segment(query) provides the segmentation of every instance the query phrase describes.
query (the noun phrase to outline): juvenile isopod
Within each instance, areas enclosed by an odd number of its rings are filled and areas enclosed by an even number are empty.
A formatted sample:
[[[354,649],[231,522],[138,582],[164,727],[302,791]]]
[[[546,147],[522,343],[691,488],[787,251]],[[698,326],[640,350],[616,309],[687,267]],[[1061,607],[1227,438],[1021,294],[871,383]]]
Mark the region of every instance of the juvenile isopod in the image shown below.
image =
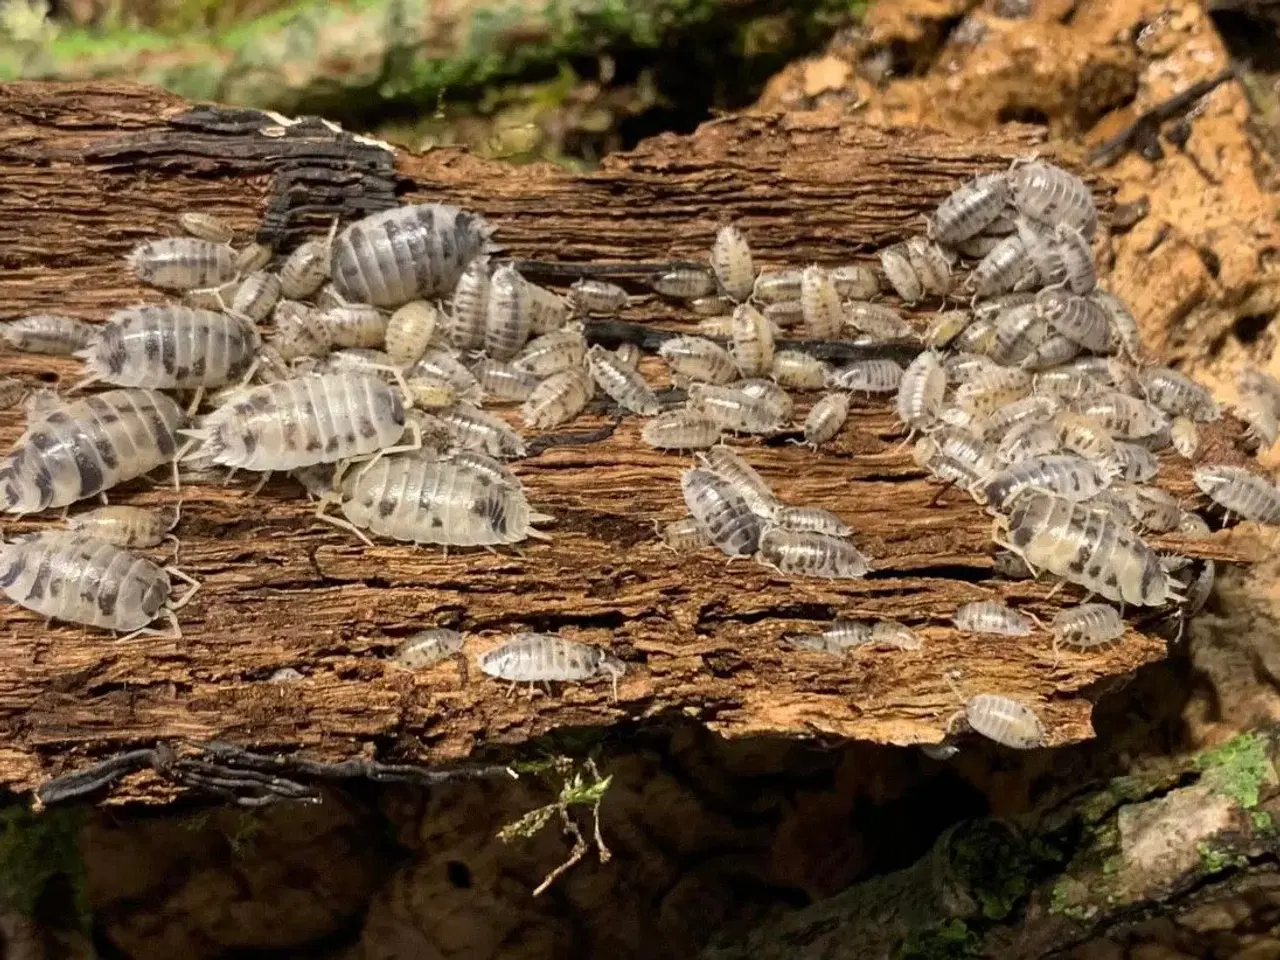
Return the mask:
[[[230,312],[257,322],[265,320],[271,313],[281,296],[281,286],[279,278],[274,274],[263,271],[256,271],[242,278],[231,301]]]
[[[174,638],[182,636],[174,612],[186,604],[198,589],[198,583],[174,567],[161,567],[146,558],[96,538],[72,531],[51,530],[21,536],[0,546],[0,589],[10,600],[43,616],[85,625],[126,632],[129,637],[153,632],[147,626],[159,617],[168,619]],[[182,598],[172,601],[171,574],[187,582],[192,587]]]
[[[624,409],[645,416],[654,416],[660,411],[660,401],[638,371],[621,364],[616,355],[597,343],[588,350],[587,359],[591,375],[600,389]]]
[[[1193,471],[1193,480],[1198,489],[1227,511],[1228,517],[1233,513],[1246,520],[1267,524],[1280,524],[1280,491],[1274,483],[1243,468],[1224,465],[1206,465]]]
[[[1002,437],[1014,427],[1027,422],[1040,422],[1048,420],[1061,406],[1055,398],[1032,395],[1009,403],[996,410],[987,418],[976,418],[974,432],[981,432],[984,437]],[[947,408],[953,410],[958,408]]]
[[[742,375],[748,377],[759,377],[769,372],[774,358],[774,338],[771,325],[757,309],[748,303],[741,303],[732,314],[732,341],[731,354]]]
[[[874,270],[863,264],[851,264],[832,267],[827,270],[827,276],[841,298],[859,300],[868,300],[880,294],[880,281]]]
[[[328,332],[330,341],[336,348],[380,349],[384,344],[388,320],[387,315],[375,307],[365,304],[352,304],[328,309],[317,316],[316,321],[325,327]]]
[[[587,314],[616,315],[627,305],[629,298],[627,292],[622,288],[609,282],[590,278],[584,278],[574,282],[570,287],[569,302],[576,312]]]
[[[739,228],[733,225],[725,225],[718,229],[711,251],[710,260],[716,279],[724,293],[737,303],[744,302],[751,296],[755,279],[753,260],[747,238]]]
[[[1171,421],[1170,432],[1172,444],[1176,452],[1185,459],[1190,460],[1194,458],[1199,448],[1199,435],[1195,422],[1186,417],[1176,417]]]
[[[316,365],[305,369],[306,373],[347,374],[372,374],[390,382],[396,379],[396,368],[387,354],[380,350],[369,348],[343,348],[332,351]]]
[[[1051,625],[1055,650],[1060,644],[1083,649],[1101,646],[1120,638],[1125,633],[1125,625],[1117,610],[1108,604],[1086,603],[1060,610],[1054,617]]]
[[[331,266],[331,243],[328,239],[304,241],[285,258],[279,272],[282,296],[290,299],[299,300],[314,294],[329,278]]]
[[[697,519],[690,514],[677,520],[667,523],[660,528],[660,536],[667,547],[677,553],[686,553],[695,551],[711,543],[707,534]]]
[[[1220,410],[1210,391],[1181,373],[1165,367],[1150,367],[1142,370],[1138,376],[1145,398],[1154,406],[1172,416],[1185,416],[1197,422],[1212,422],[1220,418]]]
[[[983,258],[965,280],[964,286],[976,298],[991,297],[1011,290],[1027,268],[1029,261],[1028,252],[1022,238],[1015,233],[1001,239]]]
[[[1097,227],[1097,210],[1091,191],[1081,178],[1055,165],[1041,161],[1032,161],[1015,167],[1008,175],[1012,203],[1025,215],[1046,224],[1055,225],[1065,223],[1077,228],[1087,237],[1093,237]]]
[[[443,380],[450,384],[460,395],[468,395],[478,390],[478,383],[473,373],[450,352],[442,348],[430,348],[404,373],[408,379],[425,376]]]
[[[793,389],[808,391],[820,390],[824,387],[830,368],[828,364],[805,352],[796,350],[780,350],[775,353],[769,374],[781,386]]]
[[[841,430],[848,417],[849,411],[849,395],[842,392],[834,392],[825,395],[813,404],[803,424],[805,442],[816,447],[833,439]]]
[[[1090,351],[1101,354],[1109,351],[1110,329],[1106,312],[1093,299],[1076,295],[1061,289],[1047,289],[1038,293],[1036,302],[1039,313],[1057,332]]]
[[[13,451],[0,459],[0,503],[6,512],[24,514],[66,505],[100,493],[173,460],[179,446],[178,431],[187,424],[185,414],[171,398],[152,390],[122,389],[95,394],[48,412],[19,439]]]
[[[321,358],[333,348],[328,329],[319,323],[314,311],[305,304],[294,301],[280,301],[273,314],[274,330],[269,342],[283,361],[290,362],[304,357]]]
[[[882,269],[887,280],[902,301],[912,305],[924,296],[925,287],[913,266],[905,244],[895,244],[880,250],[879,255]]]
[[[0,325],[0,339],[16,350],[24,352],[53,355],[71,355],[86,348],[93,340],[100,328],[96,325],[68,316],[48,314],[36,314],[22,317]]]
[[[682,476],[682,494],[691,515],[697,519],[711,543],[729,557],[744,556],[755,553],[760,542],[761,530],[760,518],[753,512],[744,498],[730,482],[707,469],[695,468],[686,470]]]
[[[1012,749],[1027,750],[1044,746],[1047,741],[1047,735],[1040,719],[1034,710],[1021,702],[996,694],[980,694],[968,700],[961,715],[973,731],[1001,745]]]
[[[1030,636],[1034,628],[1034,623],[1030,617],[1002,603],[991,601],[980,601],[965,604],[959,607],[953,617],[953,621],[957,628],[963,632],[1016,637]]]
[[[1004,173],[979,176],[963,184],[944,199],[935,211],[930,221],[929,234],[937,243],[955,245],[979,233],[1000,215],[1004,208],[1009,194],[1009,183]]]
[[[1058,223],[1054,230],[1054,235],[1059,245],[1060,253],[1066,276],[1067,285],[1075,294],[1084,295],[1091,293],[1096,286],[1096,274],[1092,251],[1088,240],[1078,228],[1068,223]]]
[[[1238,402],[1232,409],[1236,416],[1246,424],[1246,438],[1253,446],[1268,450],[1280,436],[1280,421],[1276,407],[1267,396],[1259,393],[1242,393]]]
[[[904,248],[909,264],[925,294],[937,296],[947,296],[951,287],[951,261],[941,248],[926,237],[914,236],[905,241]]]
[[[687,303],[692,313],[701,317],[713,317],[729,315],[735,304],[730,298],[718,294],[709,296],[695,298]]]
[[[1017,553],[1034,569],[1043,569],[1111,600],[1145,606],[1160,606],[1179,597],[1176,586],[1164,570],[1157,555],[1139,536],[1085,504],[1030,490],[1016,498],[1007,520],[996,520],[1003,533],[996,543]]]
[[[740,374],[728,350],[718,344],[703,337],[689,336],[678,336],[666,340],[660,345],[657,352],[670,366],[676,374],[687,379],[716,384],[724,384],[736,379]]]
[[[934,351],[922,351],[902,374],[896,397],[896,409],[900,423],[912,430],[921,429],[936,421],[942,406],[946,385],[946,373]]]
[[[1068,411],[1061,411],[1054,416],[1054,425],[1059,441],[1065,449],[1093,462],[1107,462],[1115,456],[1116,441],[1104,424],[1088,416]]]
[[[577,416],[586,406],[591,397],[592,387],[591,381],[586,371],[579,369],[558,371],[536,385],[522,407],[522,417],[526,426],[536,429],[551,429]]]
[[[528,298],[529,330],[532,335],[540,335],[552,332],[565,326],[570,317],[570,306],[566,300],[552,291],[527,281],[525,287]]]
[[[365,217],[342,230],[332,242],[331,275],[336,289],[346,300],[394,308],[412,300],[444,295],[453,290],[466,264],[488,248],[492,228],[482,217],[445,204],[433,203],[398,207]]]
[[[803,271],[799,268],[782,270],[762,271],[756,278],[752,295],[755,300],[764,303],[799,300],[801,296]]]
[[[274,250],[271,245],[257,242],[250,242],[235,253],[234,265],[236,276],[243,276],[265,268],[274,256]]]
[[[743,498],[750,510],[758,516],[771,520],[782,507],[769,484],[740,456],[728,446],[718,444],[698,456],[707,469],[726,482]]]
[[[787,645],[794,648],[843,656],[848,651],[870,644],[874,627],[872,621],[862,620],[836,620],[825,625],[820,633],[813,635],[790,636],[784,639]]]
[[[710,448],[720,441],[723,429],[718,421],[698,411],[682,408],[664,412],[646,422],[640,434],[646,444],[657,449],[672,450],[693,450]]]
[[[259,471],[278,471],[348,459],[381,450],[390,451],[405,431],[405,407],[397,391],[374,375],[354,373],[340,373],[300,377],[250,388],[202,419],[200,428],[184,432],[204,443],[195,455],[220,465]]]
[[[528,343],[525,347],[512,361],[514,367],[542,378],[564,371],[580,368],[584,363],[587,347],[581,328],[575,326],[551,332],[538,337]]]
[[[761,313],[776,329],[785,329],[798,327],[806,323],[803,305],[801,300],[764,304]],[[699,329],[711,335],[710,325],[699,324]],[[732,333],[730,328],[725,335]]]
[[[521,458],[528,454],[524,439],[503,420],[467,403],[459,403],[454,406],[438,412],[437,417],[443,423],[458,446],[466,450],[475,450],[501,460]]]
[[[856,331],[865,335],[876,342],[895,342],[915,339],[915,331],[894,308],[881,304],[858,301],[850,301],[844,304],[844,323]]]
[[[139,279],[148,285],[179,292],[217,286],[234,278],[238,272],[235,253],[229,245],[190,237],[170,237],[146,242],[135,247],[128,256],[128,263]]]
[[[477,257],[467,263],[454,289],[447,329],[449,342],[458,350],[479,350],[484,344],[486,323],[488,314],[491,283],[487,258]],[[503,279],[508,288],[515,283],[509,276]]]
[[[189,236],[221,244],[229,244],[235,234],[231,225],[221,218],[211,214],[195,211],[188,211],[179,214],[177,218],[179,227]]]
[[[807,506],[778,506],[769,518],[772,524],[783,529],[800,532],[815,532],[840,537],[847,536],[853,532],[852,528],[836,515],[822,508]]]
[[[539,386],[539,379],[532,374],[519,369],[507,362],[482,357],[473,362],[470,368],[485,395],[499,401],[512,402],[521,402],[527,400]]]
[[[824,270],[815,265],[803,269],[798,297],[807,331],[812,338],[823,340],[837,339],[845,321],[844,309],[839,294]]]
[[[458,631],[444,628],[435,628],[420,631],[407,638],[398,645],[392,657],[392,662],[405,669],[416,670],[425,669],[451,657],[462,649],[463,637]]]
[[[1114,446],[1111,462],[1118,468],[1120,479],[1132,483],[1143,483],[1155,477],[1159,467],[1157,457],[1149,450],[1131,443],[1117,442]]]
[[[515,357],[528,340],[531,330],[531,297],[529,285],[519,273],[510,266],[500,266],[490,280],[483,341],[485,350],[492,358],[506,360]]]
[[[416,375],[406,379],[405,385],[414,407],[422,409],[438,409],[448,407],[465,398],[450,382],[442,378],[429,375]]]
[[[712,293],[715,288],[715,279],[711,273],[695,267],[678,267],[654,277],[651,281],[651,286],[654,291],[665,297],[682,300],[692,300]]]
[[[741,433],[756,434],[773,434],[782,428],[783,417],[777,412],[770,409],[770,404],[764,400],[751,396],[739,389],[695,382],[689,386],[689,408],[698,410],[719,423],[724,430]]]
[[[1031,391],[1031,375],[1022,369],[992,365],[980,371],[958,387],[954,397],[955,404],[962,409],[979,416],[989,416],[997,410],[1026,396]]]
[[[904,373],[903,369],[896,361],[888,359],[855,360],[845,366],[832,370],[826,379],[826,386],[838,389],[869,394],[892,393],[898,389]]]
[[[1021,359],[1020,366],[1028,371],[1041,371],[1058,367],[1078,356],[1081,350],[1081,346],[1068,338],[1059,334],[1051,334],[1039,343],[1031,352]]]
[[[1134,439],[1153,435],[1168,427],[1170,421],[1166,414],[1140,399],[1113,391],[1086,396],[1068,405],[1069,410],[1092,419],[1102,426],[1115,437],[1123,439]]]
[[[394,364],[413,364],[423,356],[431,344],[435,333],[440,324],[440,314],[435,306],[425,301],[415,300],[405,304],[395,310],[387,322],[385,332],[385,349]]]
[[[625,671],[625,664],[602,648],[567,640],[554,635],[531,633],[515,634],[515,636],[500,646],[481,655],[477,660],[481,671],[498,679],[511,681],[512,689],[520,682],[581,681],[608,674],[612,682],[613,698],[616,702],[618,680]]]
[[[170,534],[179,521],[179,508],[155,510],[125,505],[112,505],[98,508],[70,516],[67,521],[69,529],[84,535],[93,537],[116,546],[130,548],[143,548],[156,546],[167,539],[177,540]]]
[[[784,574],[831,579],[860,578],[866,576],[870,569],[866,558],[849,542],[834,536],[811,532],[798,532],[770,526],[760,535],[757,561]]]

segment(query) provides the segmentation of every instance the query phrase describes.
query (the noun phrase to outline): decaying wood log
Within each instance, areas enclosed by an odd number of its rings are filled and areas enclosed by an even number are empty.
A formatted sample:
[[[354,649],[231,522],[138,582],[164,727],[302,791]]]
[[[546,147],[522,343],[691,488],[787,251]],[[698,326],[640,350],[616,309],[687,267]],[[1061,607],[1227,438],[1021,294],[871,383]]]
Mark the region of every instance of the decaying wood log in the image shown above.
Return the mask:
[[[1021,643],[956,633],[947,619],[960,602],[1003,597],[1046,618],[1076,590],[993,578],[988,517],[963,494],[942,496],[910,461],[884,403],[859,403],[841,439],[819,453],[787,443],[754,444],[748,454],[786,502],[826,506],[849,520],[876,570],[863,582],[787,581],[748,561],[728,565],[718,553],[678,557],[660,547],[651,523],[683,513],[678,480],[689,459],[644,448],[633,417],[601,443],[554,446],[515,465],[537,509],[555,515],[554,539],[500,555],[360,544],[315,521],[297,485],[278,479],[252,500],[243,486],[188,485],[183,495],[182,566],[205,584],[182,616],[184,638],[117,641],[101,633],[43,622],[9,604],[0,609],[0,781],[18,790],[116,752],[169,740],[219,738],[262,749],[302,749],[318,760],[362,755],[427,765],[463,758],[488,745],[517,743],[556,728],[686,713],[729,735],[820,733],[887,743],[935,743],[958,703],[943,674],[958,669],[963,689],[1018,696],[1041,710],[1054,745],[1089,737],[1092,692],[1165,653],[1165,641],[1136,627],[1117,645],[1086,655],[1052,652],[1046,633]],[[687,138],[664,136],[583,176],[543,165],[515,170],[447,150],[408,156],[310,120],[287,126],[261,113],[193,106],[157,91],[132,86],[0,86],[0,212],[8,232],[0,257],[0,315],[52,310],[99,318],[121,305],[158,296],[134,284],[121,259],[132,243],[172,231],[175,214],[188,208],[214,212],[284,248],[330,223],[406,201],[447,200],[487,214],[513,257],[627,261],[703,255],[718,222],[741,222],[765,264],[847,261],[919,229],[922,215],[965,175],[1001,167],[1037,145],[1031,132],[1013,129],[972,144],[921,131],[877,131],[818,116],[740,116],[714,121]],[[384,662],[398,640],[424,625],[450,625],[472,634],[472,654],[518,628],[554,630],[612,647],[629,665],[616,704],[603,683],[515,701],[482,676],[463,683],[450,663],[415,677]],[[778,638],[838,615],[895,617],[920,629],[926,653],[862,652],[845,662],[781,649]],[[26,377],[73,376],[76,364],[10,354],[0,357],[0,373]],[[172,501],[172,490],[135,484],[112,498],[143,504]],[[1207,435],[1209,456],[1235,461],[1233,423]],[[1168,464],[1167,487],[1181,497],[1193,494],[1186,465]],[[645,301],[627,312],[629,321],[663,322],[662,305]],[[18,436],[22,416],[14,408],[0,413],[0,443]],[[1239,543],[1198,544],[1201,554],[1241,560]],[[288,684],[265,681],[284,666],[305,676]],[[43,518],[6,524],[7,534],[57,521]],[[586,431],[609,422],[595,415],[570,427]],[[131,784],[129,797],[146,796],[146,780]]]

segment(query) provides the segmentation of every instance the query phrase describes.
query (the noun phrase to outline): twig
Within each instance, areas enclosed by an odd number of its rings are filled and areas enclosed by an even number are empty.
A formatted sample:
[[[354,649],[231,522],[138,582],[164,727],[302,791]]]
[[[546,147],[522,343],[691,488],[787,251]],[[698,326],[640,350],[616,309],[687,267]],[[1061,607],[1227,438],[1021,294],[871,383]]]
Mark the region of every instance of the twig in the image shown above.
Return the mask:
[[[1125,153],[1136,146],[1144,147],[1157,136],[1162,123],[1187,110],[1197,101],[1228,80],[1238,76],[1235,64],[1209,79],[1196,83],[1144,112],[1132,123],[1118,134],[1089,152],[1088,159],[1091,164],[1105,167],[1113,164]]]

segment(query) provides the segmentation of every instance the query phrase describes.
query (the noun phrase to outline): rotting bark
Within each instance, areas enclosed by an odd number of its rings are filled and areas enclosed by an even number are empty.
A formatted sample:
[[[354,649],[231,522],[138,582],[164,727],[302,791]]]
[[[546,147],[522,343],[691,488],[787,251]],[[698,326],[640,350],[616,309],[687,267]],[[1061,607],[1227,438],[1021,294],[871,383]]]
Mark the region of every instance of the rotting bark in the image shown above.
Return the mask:
[[[967,692],[998,691],[1037,705],[1056,745],[1089,737],[1092,691],[1165,654],[1165,641],[1134,629],[1117,645],[1088,654],[1052,653],[1047,634],[1017,645],[954,632],[947,618],[963,601],[1004,598],[1047,618],[1077,591],[991,577],[990,519],[964,494],[938,492],[910,461],[885,404],[859,402],[841,438],[818,453],[786,443],[750,445],[748,455],[785,501],[831,507],[852,524],[876,571],[863,582],[788,581],[748,561],[729,565],[716,553],[677,557],[658,545],[651,522],[683,513],[678,480],[689,460],[645,448],[633,417],[600,443],[552,446],[515,466],[536,509],[555,515],[554,540],[502,554],[433,551],[382,542],[370,549],[316,522],[295,484],[277,479],[250,501],[244,487],[194,484],[183,489],[182,566],[205,585],[182,615],[183,640],[144,637],[123,643],[96,632],[55,625],[5,604],[0,632],[1,781],[19,790],[117,752],[171,740],[226,740],[257,749],[300,749],[319,761],[366,755],[397,763],[439,764],[567,726],[595,726],[680,712],[729,735],[822,733],[886,743],[935,742],[956,703],[945,672],[960,669]],[[10,237],[0,257],[0,302],[5,316],[52,309],[99,319],[117,306],[158,296],[133,284],[121,261],[132,243],[167,232],[183,208],[217,213],[285,247],[329,222],[403,201],[447,200],[486,213],[511,256],[612,261],[702,256],[718,223],[734,219],[746,228],[762,263],[846,262],[919,229],[922,215],[964,176],[1005,165],[1037,144],[1018,128],[973,144],[922,131],[879,131],[803,115],[731,117],[708,124],[690,138],[663,137],[584,176],[541,165],[514,170],[448,150],[408,157],[310,121],[287,127],[248,111],[197,108],[161,92],[136,87],[16,84],[0,88],[0,206]],[[432,623],[472,633],[471,654],[516,629],[556,630],[610,647],[629,663],[616,704],[604,684],[568,687],[553,697],[510,700],[486,678],[463,683],[450,663],[416,676],[389,669],[384,661],[401,637]],[[920,630],[928,653],[863,652],[845,662],[779,649],[778,638],[838,615],[896,617]],[[9,354],[0,358],[0,374],[73,376],[75,363]],[[1206,458],[1236,462],[1233,420],[1205,432]],[[1202,555],[1239,560],[1249,556],[1235,536],[1193,546]],[[112,498],[144,504],[171,501],[172,491],[135,484]],[[1168,462],[1166,487],[1180,497],[1193,495],[1186,463]],[[645,323],[669,319],[661,304],[642,298],[626,317]],[[18,436],[20,412],[0,412],[0,442]],[[122,795],[143,798],[155,781],[127,779]],[[300,682],[264,682],[284,666],[304,673]],[[588,432],[609,422],[589,415],[567,429]],[[7,524],[16,533],[48,520]]]
[[[1268,727],[1192,757],[1161,759],[1146,769],[1074,795],[1062,796],[1013,821],[965,821],[943,832],[928,855],[909,868],[859,883],[832,897],[759,926],[740,944],[712,946],[702,960],[803,960],[839,957],[876,958],[997,957],[1001,960],[1026,960],[1065,955],[1073,948],[1097,940],[1123,941],[1131,934],[1141,939],[1144,921],[1155,918],[1179,931],[1180,955],[1216,956],[1224,926],[1197,918],[1198,912],[1243,916],[1275,896],[1280,814],[1280,728]]]

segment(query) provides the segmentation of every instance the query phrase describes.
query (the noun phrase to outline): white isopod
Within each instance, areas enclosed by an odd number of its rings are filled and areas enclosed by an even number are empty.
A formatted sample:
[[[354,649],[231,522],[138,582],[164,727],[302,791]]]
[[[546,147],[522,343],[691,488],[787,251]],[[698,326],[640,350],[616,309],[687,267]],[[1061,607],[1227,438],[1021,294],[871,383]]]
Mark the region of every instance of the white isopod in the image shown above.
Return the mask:
[[[718,421],[697,411],[682,408],[668,411],[646,421],[641,433],[642,438],[646,444],[657,449],[672,450],[697,450],[712,447],[720,441],[723,429]]]
[[[387,315],[377,308],[366,304],[353,304],[328,309],[317,315],[316,321],[327,329],[331,343],[337,348],[380,349],[385,343],[386,331],[388,322]]]
[[[1204,494],[1227,511],[1228,516],[1233,513],[1247,520],[1265,524],[1280,524],[1280,488],[1266,479],[1243,468],[1224,465],[1206,465],[1193,471],[1193,481]]]
[[[1004,208],[1009,194],[1009,183],[1004,173],[979,176],[963,184],[942,201],[931,218],[929,230],[930,236],[938,243],[955,245],[979,233],[1000,215]]]
[[[707,533],[697,519],[691,515],[686,516],[666,524],[660,528],[660,536],[667,547],[677,553],[686,553],[695,551],[710,543]]]
[[[280,267],[279,275],[282,295],[287,298],[298,300],[312,295],[323,285],[330,275],[331,263],[331,245],[329,240],[309,240],[301,244],[291,252]]]
[[[615,284],[596,279],[584,278],[576,281],[570,286],[569,301],[572,307],[579,313],[614,315],[618,313],[627,305],[629,298],[626,291]]]
[[[490,275],[487,257],[476,257],[468,262],[459,278],[454,290],[447,330],[449,342],[458,350],[479,350],[484,344],[490,293]],[[504,283],[514,283],[508,279]]]
[[[724,347],[706,338],[693,336],[676,336],[663,341],[657,352],[671,367],[676,374],[687,379],[717,384],[726,384],[740,375],[731,355]]]
[[[745,501],[749,509],[758,516],[771,520],[782,507],[770,485],[739,455],[727,446],[718,444],[698,456],[707,469],[728,483]]]
[[[897,392],[896,408],[899,421],[912,431],[926,427],[936,421],[942,406],[946,385],[946,374],[936,353],[932,351],[922,351],[903,373]]]
[[[1060,610],[1054,617],[1052,623],[1054,646],[1065,645],[1085,649],[1104,645],[1120,638],[1125,633],[1125,625],[1117,610],[1108,604],[1088,603]]]
[[[157,510],[125,505],[112,505],[98,508],[70,516],[67,521],[69,529],[84,535],[93,537],[116,546],[130,548],[144,548],[158,545],[167,539],[177,540],[170,534],[179,521],[179,508],[169,508]]]
[[[24,352],[54,355],[71,355],[86,348],[98,333],[99,326],[72,317],[50,314],[36,314],[22,317],[0,325],[0,339],[16,350]]]
[[[833,340],[838,338],[845,320],[844,309],[838,292],[826,273],[820,266],[812,265],[802,271],[798,298],[808,334],[813,338],[821,340]]]
[[[870,569],[867,559],[851,543],[838,537],[812,532],[799,532],[768,526],[760,536],[757,561],[784,574],[833,579],[860,578],[866,576]]]
[[[535,375],[519,369],[510,363],[480,356],[470,367],[485,395],[498,401],[513,402],[522,402],[528,399],[538,387],[540,382]]]
[[[413,364],[421,358],[430,346],[440,324],[440,312],[435,306],[425,301],[415,300],[401,306],[394,311],[387,322],[385,333],[385,350],[393,363],[404,365]]]
[[[748,303],[741,303],[732,314],[732,343],[731,354],[742,375],[749,377],[757,377],[768,373],[772,365],[774,354],[774,338],[771,325],[761,313]]]
[[[525,347],[512,361],[514,367],[544,378],[563,371],[581,368],[585,359],[587,346],[581,327],[573,326],[542,335],[529,342]]]
[[[847,365],[831,371],[826,380],[826,386],[838,389],[869,394],[890,393],[898,390],[904,373],[903,369],[896,361],[888,359],[869,359],[853,361]]]
[[[887,280],[902,301],[912,305],[924,296],[925,286],[915,270],[905,244],[895,244],[880,250],[879,255],[882,269]]]
[[[830,368],[828,364],[805,352],[797,350],[780,350],[775,353],[769,375],[781,386],[793,389],[808,391],[820,390],[824,387]]]
[[[745,301],[751,296],[755,279],[755,272],[750,248],[745,234],[735,225],[726,225],[719,228],[712,247],[710,259],[713,271],[721,289],[734,301],[740,303]]]
[[[397,646],[392,658],[393,663],[406,669],[415,670],[425,669],[450,657],[459,652],[463,645],[463,637],[458,631],[444,628],[435,628],[420,631],[407,638]]]
[[[500,646],[481,655],[477,660],[481,671],[498,679],[511,681],[512,689],[520,682],[581,681],[608,674],[612,682],[613,698],[616,702],[618,680],[625,671],[625,664],[602,648],[567,640],[554,635],[531,633],[515,634],[515,636]]]
[[[959,607],[953,617],[953,621],[957,628],[963,632],[1016,637],[1030,636],[1034,629],[1034,622],[1030,617],[1002,603],[991,601],[979,601],[965,604]]]
[[[1012,203],[1024,214],[1046,224],[1055,225],[1065,223],[1077,228],[1087,237],[1093,237],[1097,227],[1097,210],[1091,191],[1081,178],[1055,165],[1040,160],[1018,165],[1008,174]]]
[[[522,407],[522,416],[526,426],[537,429],[551,429],[577,416],[586,406],[592,394],[592,382],[585,370],[571,369],[554,373],[536,386]]]
[[[163,289],[179,292],[217,286],[234,278],[238,272],[235,253],[229,245],[191,237],[170,237],[146,242],[135,247],[128,256],[128,264],[142,282]]]
[[[532,327],[530,284],[511,266],[500,266],[490,280],[484,331],[484,349],[491,357],[504,360],[514,358],[528,340]]]
[[[1042,722],[1032,708],[1018,701],[996,694],[980,694],[968,700],[961,715],[973,731],[1005,747],[1022,750],[1033,749],[1044,746],[1047,741],[1047,735]]]
[[[849,412],[849,395],[841,392],[834,392],[825,395],[813,404],[804,422],[803,429],[806,443],[816,447],[833,439],[840,431],[847,420]]]
[[[516,459],[526,456],[527,448],[523,438],[503,420],[487,413],[475,406],[467,403],[459,403],[454,406],[438,412],[437,416],[459,447],[466,450],[478,451],[501,460]]]
[[[234,235],[234,231],[230,224],[215,215],[197,211],[188,211],[179,214],[177,220],[180,227],[187,235],[201,239],[225,245],[231,241]]]
[[[281,282],[275,274],[264,271],[255,271],[239,281],[230,306],[230,312],[258,323],[265,320],[272,312],[281,296]]]
[[[597,344],[592,346],[587,353],[587,360],[591,374],[600,389],[623,408],[643,416],[655,416],[660,410],[660,403],[657,396],[638,371],[622,364],[612,352]]]
[[[678,267],[654,277],[651,281],[651,286],[654,291],[665,297],[682,300],[691,300],[708,295],[715,289],[715,277],[708,271],[692,267]]]
[[[684,471],[682,478],[682,494],[691,515],[697,519],[711,543],[729,557],[746,556],[755,553],[760,543],[761,529],[760,518],[753,512],[744,498],[730,482],[707,469],[695,468]]]
[[[819,507],[803,506],[778,506],[769,518],[772,524],[783,529],[800,532],[814,532],[839,537],[848,536],[853,532],[852,528],[832,512]]]
[[[1154,406],[1172,416],[1185,416],[1197,422],[1212,422],[1220,418],[1220,410],[1212,394],[1208,389],[1175,370],[1163,367],[1148,367],[1139,372],[1139,381],[1146,399]]]

